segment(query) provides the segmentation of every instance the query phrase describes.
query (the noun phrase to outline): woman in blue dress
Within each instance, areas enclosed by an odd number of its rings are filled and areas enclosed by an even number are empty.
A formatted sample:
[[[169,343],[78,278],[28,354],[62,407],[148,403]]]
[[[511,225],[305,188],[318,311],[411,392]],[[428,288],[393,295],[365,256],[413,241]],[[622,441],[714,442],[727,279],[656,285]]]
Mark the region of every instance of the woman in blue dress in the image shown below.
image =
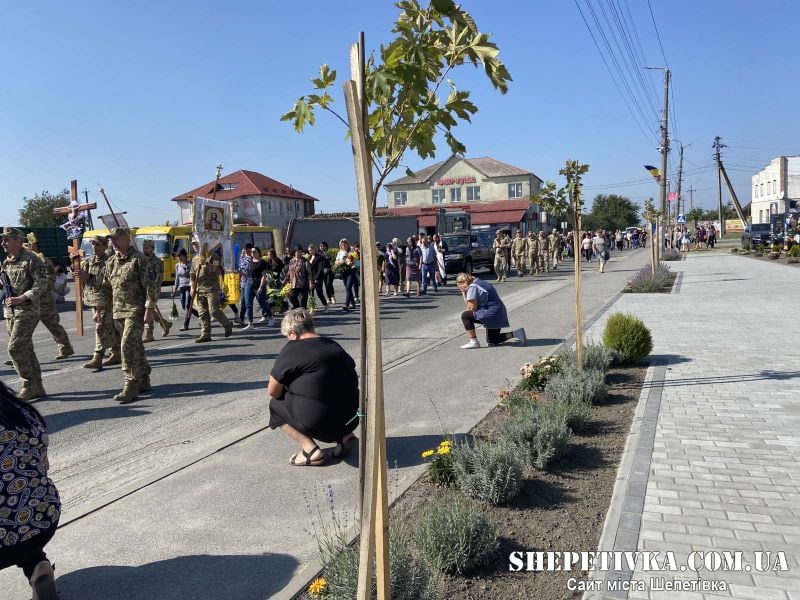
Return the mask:
[[[524,329],[520,328],[510,332],[501,332],[502,328],[509,326],[506,308],[495,289],[491,284],[466,273],[460,273],[457,277],[456,281],[466,305],[466,310],[462,312],[461,319],[467,334],[468,342],[460,347],[464,349],[480,348],[475,329],[476,322],[482,324],[486,329],[487,346],[493,347],[512,339],[517,339],[522,346],[526,345],[527,339]]]

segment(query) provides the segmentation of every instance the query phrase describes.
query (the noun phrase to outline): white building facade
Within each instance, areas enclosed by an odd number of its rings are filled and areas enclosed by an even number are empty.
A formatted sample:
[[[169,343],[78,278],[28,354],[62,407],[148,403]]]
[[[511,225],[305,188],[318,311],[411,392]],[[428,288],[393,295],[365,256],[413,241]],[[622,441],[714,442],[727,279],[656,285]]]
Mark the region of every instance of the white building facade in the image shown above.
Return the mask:
[[[771,223],[772,216],[787,216],[793,214],[796,210],[797,201],[800,200],[800,156],[781,156],[774,159],[763,169],[752,177],[752,192],[751,219],[753,223]]]

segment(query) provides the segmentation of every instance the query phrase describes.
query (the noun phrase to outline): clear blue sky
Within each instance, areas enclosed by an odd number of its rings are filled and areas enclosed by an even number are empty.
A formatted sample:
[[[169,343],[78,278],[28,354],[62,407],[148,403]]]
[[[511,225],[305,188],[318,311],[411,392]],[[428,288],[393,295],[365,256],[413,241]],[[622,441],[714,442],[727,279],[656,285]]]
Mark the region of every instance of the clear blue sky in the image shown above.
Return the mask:
[[[4,82],[0,89],[0,166],[4,223],[15,223],[23,198],[44,190],[58,192],[74,178],[99,202],[98,182],[105,187],[117,209],[126,210],[133,225],[153,224],[178,217],[171,198],[211,179],[219,162],[226,173],[243,168],[258,171],[319,198],[318,212],[356,209],[351,152],[341,123],[321,113],[317,125],[300,136],[278,118],[299,96],[310,91],[308,80],[325,61],[345,77],[349,45],[363,29],[369,50],[388,40],[397,9],[385,0],[290,3],[258,0],[130,2],[44,0],[6,3],[0,53],[4,58]],[[660,164],[655,142],[662,96],[662,72],[642,72],[651,100],[638,93],[644,114],[637,126],[596,49],[576,6],[581,6],[601,46],[603,42],[585,0],[497,1],[464,0],[483,31],[491,32],[514,79],[507,96],[500,95],[471,67],[453,75],[460,87],[471,90],[479,111],[472,123],[458,128],[457,136],[467,144],[467,157],[488,156],[531,170],[543,179],[556,179],[565,159],[573,158],[592,165],[585,181],[587,198],[599,193],[621,193],[639,202],[659,192],[641,165]],[[800,154],[799,80],[796,75],[796,28],[800,18],[800,5],[793,0],[742,1],[651,0],[666,56],[673,73],[673,135],[687,146],[684,188],[695,187],[694,206],[715,207],[716,185],[711,145],[716,134],[729,146],[724,154],[742,202],[750,202],[750,176],[779,154]],[[618,0],[613,3],[634,25],[630,40],[638,39],[648,66],[664,65],[646,0]],[[608,0],[590,0],[608,36],[613,30],[603,17],[603,9],[615,23]],[[414,170],[426,164],[410,153],[405,163]],[[344,114],[340,84],[335,107]],[[441,142],[437,161],[450,154]],[[671,154],[671,172],[677,168],[677,150]]]

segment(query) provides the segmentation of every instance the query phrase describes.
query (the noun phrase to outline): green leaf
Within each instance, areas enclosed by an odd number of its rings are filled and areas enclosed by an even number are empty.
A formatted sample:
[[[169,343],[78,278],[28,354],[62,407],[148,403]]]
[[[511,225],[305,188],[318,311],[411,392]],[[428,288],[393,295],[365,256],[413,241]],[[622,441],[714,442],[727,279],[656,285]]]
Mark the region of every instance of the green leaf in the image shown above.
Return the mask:
[[[415,173],[410,168],[406,167],[405,172],[406,176],[411,177],[415,177]]]
[[[431,4],[433,8],[443,15],[449,15],[453,13],[456,7],[453,0],[431,0]]]

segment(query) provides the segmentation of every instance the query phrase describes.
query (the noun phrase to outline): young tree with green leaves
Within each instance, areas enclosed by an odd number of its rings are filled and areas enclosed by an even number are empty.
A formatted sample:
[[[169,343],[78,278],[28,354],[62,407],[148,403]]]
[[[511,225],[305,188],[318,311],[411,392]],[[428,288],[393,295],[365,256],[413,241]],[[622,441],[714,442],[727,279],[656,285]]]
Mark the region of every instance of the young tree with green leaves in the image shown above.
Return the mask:
[[[648,236],[651,236],[651,272],[655,274],[656,267],[661,246],[663,242],[663,233],[657,231],[654,235],[652,232],[652,223],[660,223],[663,215],[663,211],[656,210],[653,198],[649,198],[645,203],[642,215],[647,224]]]
[[[459,90],[452,78],[457,67],[468,65],[482,68],[493,87],[505,95],[511,76],[499,57],[499,51],[488,34],[480,32],[472,16],[451,0],[433,0],[424,8],[417,0],[404,0],[396,3],[401,12],[392,30],[398,37],[367,58],[364,91],[368,108],[366,140],[376,174],[373,187],[373,207],[379,191],[391,171],[397,167],[408,149],[414,150],[423,159],[436,156],[436,134],[441,132],[452,154],[464,155],[466,148],[454,135],[454,129],[461,122],[469,122],[478,109],[471,101],[469,91]],[[281,120],[291,122],[298,133],[316,122],[316,109],[326,110],[347,126],[347,121],[332,108],[334,100],[329,91],[336,80],[336,71],[323,63],[318,77],[311,79],[314,92],[299,98],[292,109],[282,116]]]
[[[30,198],[27,197],[23,198],[24,207],[19,210],[19,223],[24,227],[59,227],[64,223],[65,219],[63,215],[58,215],[53,213],[53,208],[62,208],[69,205],[70,201],[69,190],[65,189],[57,194],[51,194],[46,190]]]

